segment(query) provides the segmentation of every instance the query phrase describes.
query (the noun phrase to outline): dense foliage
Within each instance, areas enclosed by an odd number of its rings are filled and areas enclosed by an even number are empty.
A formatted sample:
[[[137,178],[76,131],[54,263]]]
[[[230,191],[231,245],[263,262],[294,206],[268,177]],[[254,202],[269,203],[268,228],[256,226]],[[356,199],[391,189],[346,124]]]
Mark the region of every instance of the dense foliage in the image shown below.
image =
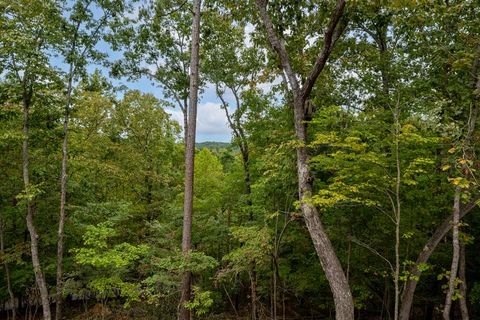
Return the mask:
[[[182,275],[189,271],[192,276],[192,298],[185,305],[196,319],[334,319],[337,302],[332,296],[332,285],[307,225],[304,204],[315,208],[331,242],[352,295],[356,319],[472,319],[480,318],[480,221],[476,205],[479,200],[478,121],[480,102],[480,6],[477,1],[348,1],[334,25],[332,45],[327,40],[335,10],[343,1],[258,1],[203,0],[200,49],[200,88],[204,95],[213,92],[232,132],[232,143],[206,142],[196,143],[193,206],[192,249],[186,254],[181,250],[184,189],[185,134],[188,107],[192,2],[181,0],[0,0],[0,303],[0,319],[38,319],[48,319],[45,306],[63,301],[62,319],[176,319]],[[304,101],[304,118],[300,123],[294,110],[298,96],[287,71],[301,84],[308,83],[318,55],[328,46],[327,61]],[[297,175],[299,150],[307,150],[311,193],[299,194]],[[156,96],[134,85],[137,80],[152,82],[158,89]],[[272,40],[272,33],[280,37],[289,65]],[[182,124],[172,119],[171,108],[177,108],[184,117]],[[306,127],[306,139],[298,139],[299,125]],[[271,31],[261,11],[263,4],[272,25]]]

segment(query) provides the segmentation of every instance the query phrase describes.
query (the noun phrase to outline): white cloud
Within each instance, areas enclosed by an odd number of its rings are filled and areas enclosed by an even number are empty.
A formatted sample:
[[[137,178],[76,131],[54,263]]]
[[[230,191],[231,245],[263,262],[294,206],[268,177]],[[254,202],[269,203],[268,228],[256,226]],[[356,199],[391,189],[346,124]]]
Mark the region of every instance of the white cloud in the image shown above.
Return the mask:
[[[198,140],[203,140],[209,137],[219,138],[222,140],[229,140],[231,133],[224,110],[221,108],[219,103],[207,102],[198,105],[197,116],[197,134]],[[166,109],[167,112],[172,115],[172,119],[175,120],[183,127],[183,113],[178,109]]]
[[[208,102],[204,104],[199,104],[198,111],[197,134],[226,134],[230,134],[231,130],[228,126],[225,111],[221,109],[220,104],[216,103]]]

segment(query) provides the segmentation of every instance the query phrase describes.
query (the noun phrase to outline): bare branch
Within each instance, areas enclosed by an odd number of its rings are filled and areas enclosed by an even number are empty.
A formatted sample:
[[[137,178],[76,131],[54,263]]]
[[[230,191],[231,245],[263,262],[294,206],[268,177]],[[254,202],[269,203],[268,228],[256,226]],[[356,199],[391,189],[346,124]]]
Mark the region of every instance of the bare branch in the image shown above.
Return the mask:
[[[367,249],[373,253],[378,256],[387,263],[392,271],[393,273],[394,271],[394,270],[393,266],[390,261],[376,250],[368,245],[364,243],[353,237],[350,237],[351,241]]]

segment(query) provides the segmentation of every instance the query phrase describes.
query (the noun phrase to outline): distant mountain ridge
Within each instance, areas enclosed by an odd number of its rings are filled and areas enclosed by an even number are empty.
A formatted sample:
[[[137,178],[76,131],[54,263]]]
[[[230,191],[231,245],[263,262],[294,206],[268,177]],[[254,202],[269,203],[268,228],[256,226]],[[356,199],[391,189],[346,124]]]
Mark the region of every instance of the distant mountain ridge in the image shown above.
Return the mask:
[[[232,146],[231,143],[224,142],[206,141],[204,142],[196,143],[196,147],[199,149],[207,148],[210,149],[223,149],[228,148]]]

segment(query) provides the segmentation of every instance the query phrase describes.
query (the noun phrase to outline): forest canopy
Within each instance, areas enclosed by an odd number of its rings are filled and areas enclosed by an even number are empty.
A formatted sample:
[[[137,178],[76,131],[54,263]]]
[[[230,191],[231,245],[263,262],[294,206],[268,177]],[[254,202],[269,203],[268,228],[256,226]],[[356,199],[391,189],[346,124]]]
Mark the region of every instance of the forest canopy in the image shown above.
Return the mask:
[[[0,319],[180,319],[332,319],[343,320],[366,319],[480,319],[480,271],[479,162],[480,54],[480,5],[477,1],[215,0],[0,0]]]

